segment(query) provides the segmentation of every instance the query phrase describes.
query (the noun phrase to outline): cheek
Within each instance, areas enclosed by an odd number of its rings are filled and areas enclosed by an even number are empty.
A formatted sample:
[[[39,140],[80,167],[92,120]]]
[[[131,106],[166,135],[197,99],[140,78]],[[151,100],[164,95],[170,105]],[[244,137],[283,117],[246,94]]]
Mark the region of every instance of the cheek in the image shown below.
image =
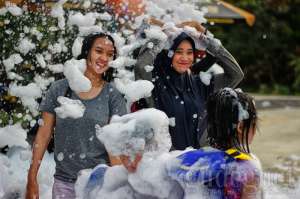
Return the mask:
[[[249,131],[250,131],[248,135],[248,141],[250,145],[253,140],[256,132],[255,127],[251,127]]]
[[[95,53],[93,52],[91,52],[88,57],[90,62],[96,61],[95,60]]]
[[[178,63],[180,56],[175,54],[172,59],[172,63],[173,65],[176,64],[177,61]]]

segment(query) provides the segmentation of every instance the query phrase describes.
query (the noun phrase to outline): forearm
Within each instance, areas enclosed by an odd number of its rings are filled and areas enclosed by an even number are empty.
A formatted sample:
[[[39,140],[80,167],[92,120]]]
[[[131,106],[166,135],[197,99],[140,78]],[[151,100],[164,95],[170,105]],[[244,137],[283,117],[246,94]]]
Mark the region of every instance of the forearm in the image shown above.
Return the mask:
[[[32,160],[28,175],[28,177],[32,178],[36,178],[37,176],[38,171],[43,157],[49,143],[50,142],[52,133],[50,129],[45,129],[47,128],[40,127],[36,136],[35,140],[33,144],[32,151]]]

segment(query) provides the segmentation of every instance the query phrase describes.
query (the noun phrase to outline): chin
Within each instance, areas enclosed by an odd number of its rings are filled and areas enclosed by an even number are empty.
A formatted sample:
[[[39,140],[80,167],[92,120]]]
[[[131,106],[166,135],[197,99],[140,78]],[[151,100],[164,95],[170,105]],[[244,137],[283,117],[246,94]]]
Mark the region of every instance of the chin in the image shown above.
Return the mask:
[[[94,73],[101,75],[102,74],[109,69],[108,68],[108,67],[104,68],[99,68],[101,69],[97,68],[93,68]]]

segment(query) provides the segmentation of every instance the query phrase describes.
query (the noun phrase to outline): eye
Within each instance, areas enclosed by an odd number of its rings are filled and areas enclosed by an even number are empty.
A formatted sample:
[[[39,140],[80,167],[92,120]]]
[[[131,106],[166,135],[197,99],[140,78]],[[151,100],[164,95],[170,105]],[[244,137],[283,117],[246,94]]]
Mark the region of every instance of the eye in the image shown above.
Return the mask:
[[[100,49],[96,49],[96,53],[101,54],[103,51]]]
[[[114,53],[107,53],[107,55],[109,58],[113,58],[114,57]]]
[[[181,50],[176,50],[175,53],[178,54],[183,54],[183,51]]]

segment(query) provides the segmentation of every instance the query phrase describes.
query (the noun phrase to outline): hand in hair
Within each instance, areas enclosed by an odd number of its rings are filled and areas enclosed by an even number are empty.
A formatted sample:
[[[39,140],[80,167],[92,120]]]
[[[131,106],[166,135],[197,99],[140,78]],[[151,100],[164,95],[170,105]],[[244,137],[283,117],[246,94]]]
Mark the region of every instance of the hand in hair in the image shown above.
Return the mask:
[[[206,29],[206,28],[203,27],[199,22],[195,21],[186,21],[184,22],[183,22],[177,25],[177,27],[182,28],[186,26],[189,26],[194,28],[199,32],[204,33]]]
[[[186,26],[189,26],[194,28],[199,32],[204,33],[206,31],[206,27],[205,29],[201,24],[201,23],[198,22],[193,20],[194,21],[185,21],[181,23],[176,25],[178,28],[182,28]],[[152,18],[148,19],[148,23],[151,25],[156,25],[162,27],[164,26],[164,22],[161,21],[155,18],[151,17]]]
[[[158,26],[163,27],[164,24],[165,23],[153,17],[152,16],[149,20],[148,18],[148,22],[150,25],[154,25]]]

